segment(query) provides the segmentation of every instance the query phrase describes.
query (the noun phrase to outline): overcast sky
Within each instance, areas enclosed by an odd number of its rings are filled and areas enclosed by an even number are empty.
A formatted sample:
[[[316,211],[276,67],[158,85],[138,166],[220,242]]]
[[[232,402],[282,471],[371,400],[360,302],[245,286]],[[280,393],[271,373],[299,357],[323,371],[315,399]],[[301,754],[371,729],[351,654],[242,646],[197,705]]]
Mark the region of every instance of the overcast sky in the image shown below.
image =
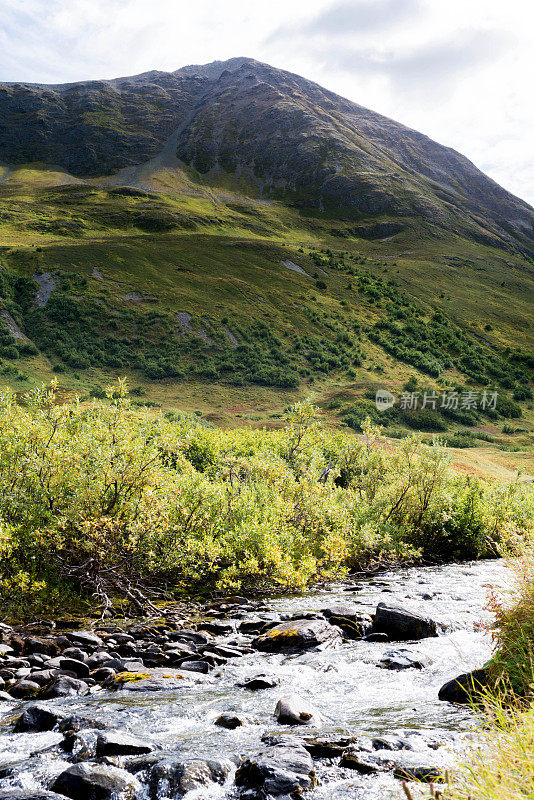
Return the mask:
[[[361,104],[400,121],[467,155],[476,165],[508,189],[534,204],[534,0],[305,0],[193,0],[0,0],[0,81],[62,82],[129,75],[152,69],[173,70],[181,66],[245,55],[303,75]]]

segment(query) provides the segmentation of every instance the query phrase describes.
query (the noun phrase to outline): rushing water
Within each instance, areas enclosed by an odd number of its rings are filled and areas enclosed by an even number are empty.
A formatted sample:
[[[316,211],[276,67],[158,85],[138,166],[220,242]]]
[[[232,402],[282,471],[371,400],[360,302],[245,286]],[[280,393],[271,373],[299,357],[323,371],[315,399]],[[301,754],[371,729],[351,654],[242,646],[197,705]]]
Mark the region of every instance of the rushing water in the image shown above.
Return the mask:
[[[372,613],[380,601],[400,605],[433,618],[441,627],[440,637],[404,644],[349,641],[335,649],[291,655],[255,653],[231,660],[227,664],[173,692],[101,692],[88,697],[53,700],[52,704],[105,722],[112,727],[140,735],[183,757],[233,758],[257,753],[264,748],[260,738],[268,731],[280,731],[272,714],[279,696],[297,692],[320,711],[325,720],[312,729],[325,733],[402,736],[428,762],[451,763],[477,719],[469,709],[438,701],[438,690],[444,682],[485,662],[491,653],[491,641],[484,628],[490,617],[485,609],[490,587],[504,587],[507,573],[501,561],[486,562],[396,570],[352,587],[342,584],[292,597],[276,598],[260,616],[275,618],[288,614],[315,611],[340,603],[353,604]],[[0,787],[16,787],[28,790],[49,785],[53,778],[69,765],[56,746],[61,734],[12,734],[9,717],[18,706],[0,703],[4,723],[0,727],[0,763],[21,762],[15,774],[0,781]],[[399,796],[399,784],[390,774],[364,776],[324,761],[316,766],[321,784],[309,795],[311,800],[357,800],[385,800]],[[431,663],[422,670],[391,671],[376,666],[384,653],[401,648],[427,656]],[[280,680],[280,686],[255,693],[236,687],[236,683],[259,672],[274,673]],[[232,731],[215,726],[213,720],[226,711],[247,719],[247,724]],[[198,797],[232,797],[231,778],[224,787],[214,786],[193,796]],[[225,638],[227,642],[246,642],[250,639],[235,633]],[[258,613],[246,612],[230,619],[237,623]],[[306,731],[291,729],[298,736]]]

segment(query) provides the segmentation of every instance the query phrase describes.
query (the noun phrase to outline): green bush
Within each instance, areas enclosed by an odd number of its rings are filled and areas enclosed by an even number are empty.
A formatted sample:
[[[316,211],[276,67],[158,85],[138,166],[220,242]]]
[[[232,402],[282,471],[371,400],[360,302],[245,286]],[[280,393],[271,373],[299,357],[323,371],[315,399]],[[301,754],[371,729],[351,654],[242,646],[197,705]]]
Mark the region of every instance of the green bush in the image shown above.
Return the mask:
[[[128,402],[126,384],[108,388],[106,400],[58,405],[53,389],[30,392],[22,408],[8,390],[0,396],[0,609],[3,617],[30,616],[76,597],[79,603],[129,602],[127,588],[131,582],[149,592],[154,585],[176,593],[230,589],[266,590],[274,587],[299,588],[314,580],[343,575],[345,570],[393,559],[408,560],[424,555],[439,558],[468,558],[489,554],[494,544],[528,534],[533,524],[532,494],[522,485],[485,484],[452,472],[447,453],[440,447],[427,447],[418,436],[406,437],[392,449],[368,421],[362,424],[363,437],[322,429],[318,412],[309,402],[295,404],[287,411],[285,429],[272,431],[244,429],[222,431],[208,428],[195,418],[178,418],[145,409],[135,410]]]

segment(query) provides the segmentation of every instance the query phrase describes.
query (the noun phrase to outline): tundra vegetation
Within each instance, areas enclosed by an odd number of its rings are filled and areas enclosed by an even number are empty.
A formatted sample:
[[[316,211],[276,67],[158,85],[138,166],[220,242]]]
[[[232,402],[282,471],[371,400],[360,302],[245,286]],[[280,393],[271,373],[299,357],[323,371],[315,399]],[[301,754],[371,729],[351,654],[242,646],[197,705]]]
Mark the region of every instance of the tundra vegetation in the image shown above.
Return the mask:
[[[212,590],[266,591],[279,588],[298,588],[373,563],[430,559],[467,559],[489,556],[532,535],[532,493],[519,482],[485,482],[453,471],[445,448],[425,444],[419,435],[408,436],[392,447],[370,421],[363,422],[363,436],[322,427],[318,410],[308,401],[297,403],[286,413],[285,428],[273,431],[245,429],[223,431],[205,426],[198,418],[131,407],[124,381],[108,389],[105,400],[57,404],[54,385],[27,393],[22,405],[8,389],[0,397],[0,580],[2,617],[19,618],[67,609],[82,612],[97,603],[103,610],[123,602],[141,611],[145,600],[177,597]]]

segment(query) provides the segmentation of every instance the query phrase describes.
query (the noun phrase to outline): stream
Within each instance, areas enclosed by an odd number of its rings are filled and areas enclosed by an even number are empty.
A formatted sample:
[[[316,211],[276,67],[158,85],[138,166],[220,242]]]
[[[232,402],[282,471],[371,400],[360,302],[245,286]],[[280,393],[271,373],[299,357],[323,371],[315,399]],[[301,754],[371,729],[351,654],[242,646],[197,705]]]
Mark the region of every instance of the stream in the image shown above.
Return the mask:
[[[324,589],[266,600],[261,608],[218,615],[216,620],[232,624],[233,632],[215,636],[216,644],[249,648],[252,637],[239,631],[239,624],[255,619],[282,621],[290,617],[312,615],[331,606],[351,604],[371,615],[379,602],[401,606],[437,621],[440,636],[413,642],[341,640],[336,647],[293,653],[248,652],[204,674],[190,673],[178,688],[150,692],[132,684],[118,691],[96,689],[91,695],[56,698],[46,704],[67,714],[81,714],[116,730],[147,738],[161,752],[187,759],[222,759],[232,766],[223,782],[191,788],[185,795],[187,799],[251,797],[255,794],[238,794],[234,782],[235,765],[243,758],[253,758],[267,747],[262,739],[269,732],[282,739],[315,735],[336,737],[361,735],[370,743],[384,736],[384,753],[400,747],[412,758],[445,767],[453,766],[479,722],[469,707],[438,701],[438,691],[445,682],[486,662],[491,654],[491,639],[484,629],[491,617],[485,608],[491,587],[505,589],[507,577],[504,562],[493,560],[432,567],[396,569],[373,578],[339,583]],[[36,798],[38,790],[49,789],[54,779],[73,764],[73,757],[59,747],[63,734],[56,731],[13,733],[13,715],[23,710],[31,701],[0,700],[0,798]],[[305,793],[310,800],[386,800],[403,796],[399,781],[389,771],[366,774],[339,766],[339,758],[322,758],[313,762],[319,784]],[[295,693],[320,712],[321,718],[309,726],[281,726],[273,715],[279,697]],[[184,794],[173,794],[164,781],[151,789],[146,772],[140,771],[137,800],[171,800]],[[421,669],[392,670],[377,666],[384,655],[401,650],[425,664]],[[252,692],[236,685],[260,672],[277,677],[279,685]],[[224,713],[238,716],[245,724],[232,730],[213,724]],[[84,747],[91,749],[91,731],[81,733],[75,752],[82,761]]]

